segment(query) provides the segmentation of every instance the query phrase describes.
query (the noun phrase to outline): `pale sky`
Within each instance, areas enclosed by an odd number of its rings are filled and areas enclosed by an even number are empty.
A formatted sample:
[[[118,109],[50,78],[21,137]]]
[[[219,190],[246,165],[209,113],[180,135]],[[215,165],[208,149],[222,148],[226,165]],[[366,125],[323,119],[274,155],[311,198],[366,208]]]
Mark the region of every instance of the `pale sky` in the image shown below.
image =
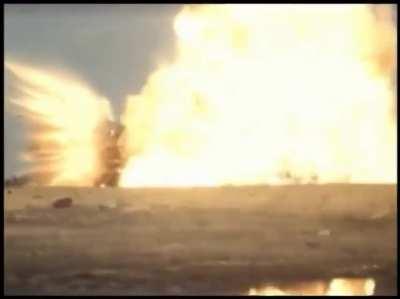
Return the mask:
[[[5,19],[4,24],[5,42],[4,40],[5,57],[34,66],[49,67],[67,71],[80,77],[91,86],[95,91],[109,99],[117,113],[122,110],[122,105],[127,94],[138,93],[152,70],[156,69],[157,63],[167,61],[171,58],[174,52],[174,42],[173,19],[181,7],[180,5],[140,5],[136,4],[56,5],[43,4],[23,5],[5,5],[4,13]],[[5,127],[5,178],[17,174],[22,170],[22,164],[18,160],[17,155],[23,150],[24,142],[22,122],[5,109],[4,121]],[[7,72],[5,75],[5,101],[7,100],[8,88]]]

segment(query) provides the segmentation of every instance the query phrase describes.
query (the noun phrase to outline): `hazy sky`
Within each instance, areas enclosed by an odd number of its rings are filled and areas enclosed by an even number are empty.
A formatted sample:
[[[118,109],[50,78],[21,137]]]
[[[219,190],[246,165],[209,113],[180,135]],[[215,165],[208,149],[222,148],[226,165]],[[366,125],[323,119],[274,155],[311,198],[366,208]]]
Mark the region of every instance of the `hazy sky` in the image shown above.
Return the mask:
[[[112,103],[114,109],[118,114],[122,109],[122,105],[127,94],[138,93],[150,72],[155,69],[158,63],[169,60],[174,52],[174,44],[173,19],[181,7],[180,5],[138,5],[134,4],[60,5],[39,5],[5,5],[4,15],[5,19],[5,40],[4,44],[5,52],[5,58],[38,66],[50,67],[66,71],[77,75],[93,87],[95,91],[109,99]],[[6,106],[4,118],[5,128],[5,177],[18,173],[21,169],[21,165],[16,156],[22,151],[24,144],[22,121],[9,113]],[[8,94],[8,84],[7,73],[5,73],[5,100]]]

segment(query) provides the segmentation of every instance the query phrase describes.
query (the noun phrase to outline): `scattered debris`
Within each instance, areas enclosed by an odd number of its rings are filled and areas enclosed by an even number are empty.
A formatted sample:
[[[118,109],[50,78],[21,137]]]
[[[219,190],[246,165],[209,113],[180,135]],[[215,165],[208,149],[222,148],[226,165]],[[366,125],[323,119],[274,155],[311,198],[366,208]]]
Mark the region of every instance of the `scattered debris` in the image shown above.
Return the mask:
[[[318,230],[318,235],[321,236],[330,236],[331,232],[329,229],[324,229],[319,231]]]
[[[370,220],[378,220],[383,219],[388,216],[389,216],[390,212],[389,209],[380,209],[382,210],[375,211],[375,213],[370,216]]]
[[[313,174],[312,176],[311,174],[310,181],[313,183],[318,183],[318,175],[317,174]]]
[[[99,205],[99,209],[102,211],[103,211],[116,208],[117,204],[115,200],[111,201],[110,199],[109,201],[105,201],[105,202]]]
[[[358,251],[356,249],[352,248],[345,248],[341,249],[348,255],[350,256],[354,256],[358,254]]]
[[[29,220],[31,218],[24,213],[8,212],[5,214],[5,218],[6,222],[11,223],[17,223],[23,221]]]
[[[23,175],[25,176],[14,176],[5,180],[5,187],[19,187],[27,184],[30,179],[27,175]]]
[[[108,207],[104,205],[99,205],[99,207],[98,207],[100,211],[105,211],[109,210],[109,207]]]
[[[169,288],[168,287],[167,294],[183,294],[184,290],[179,286],[173,286]]]
[[[15,213],[8,212],[10,213],[6,213],[6,217],[5,218],[6,222],[14,223],[17,222],[18,218],[17,220],[17,217]]]
[[[117,275],[118,273],[118,271],[111,269],[94,269],[90,272],[93,272],[91,273],[98,276],[102,276]]]
[[[381,268],[380,266],[376,264],[371,264],[373,265],[364,265],[363,264],[362,269],[366,271],[373,269],[374,270]]]
[[[161,247],[161,249],[164,253],[168,254],[177,253],[175,254],[180,254],[184,252],[185,251],[185,247],[183,244],[174,242],[175,243],[168,244],[164,246]]]
[[[64,198],[57,199],[53,204],[53,207],[56,208],[68,208],[72,206],[72,199],[68,197]]]
[[[320,244],[318,242],[312,241],[306,241],[307,248],[308,247],[312,249],[315,249],[320,247]]]
[[[75,274],[74,277],[81,279],[86,279],[90,280],[96,278],[96,274],[95,276],[92,272],[88,271],[84,271],[86,272],[80,272]]]

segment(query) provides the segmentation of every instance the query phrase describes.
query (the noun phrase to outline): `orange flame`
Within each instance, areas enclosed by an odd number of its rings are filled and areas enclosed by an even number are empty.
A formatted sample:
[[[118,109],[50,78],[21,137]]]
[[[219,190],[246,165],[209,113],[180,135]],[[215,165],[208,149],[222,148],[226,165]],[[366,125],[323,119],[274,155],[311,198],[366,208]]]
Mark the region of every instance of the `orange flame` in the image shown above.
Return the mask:
[[[392,79],[396,44],[394,25],[378,19],[369,5],[199,5],[185,7],[177,16],[174,24],[177,37],[177,58],[171,63],[160,67],[150,77],[140,94],[128,97],[125,111],[121,119],[127,128],[125,144],[125,155],[129,160],[121,176],[120,186],[164,186],[287,183],[294,179],[302,183],[314,182],[391,183],[396,182],[396,122],[393,116],[394,95]]]
[[[23,158],[33,163],[31,170],[51,173],[50,185],[75,185],[79,186],[92,185],[99,173],[101,165],[98,154],[98,144],[94,133],[96,128],[101,121],[112,117],[109,102],[99,97],[89,88],[75,79],[64,75],[56,74],[14,63],[7,62],[5,67],[14,74],[22,82],[19,86],[20,96],[14,98],[10,101],[16,105],[18,113],[22,114],[29,122],[30,128],[29,137],[34,146],[33,151],[25,152]]]

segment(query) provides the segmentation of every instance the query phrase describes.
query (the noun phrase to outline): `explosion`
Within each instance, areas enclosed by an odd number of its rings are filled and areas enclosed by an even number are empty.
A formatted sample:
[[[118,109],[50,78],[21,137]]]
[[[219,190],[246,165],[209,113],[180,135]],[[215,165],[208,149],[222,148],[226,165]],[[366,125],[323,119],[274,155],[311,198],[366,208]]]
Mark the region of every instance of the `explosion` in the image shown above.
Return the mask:
[[[211,186],[226,185],[345,182],[352,183],[396,183],[396,152],[397,148],[394,83],[396,38],[394,26],[390,20],[378,17],[391,9],[386,6],[354,5],[236,5],[188,5],[176,16],[174,24],[177,40],[177,53],[173,61],[163,65],[153,72],[139,94],[128,96],[121,121],[126,129],[120,141],[123,167],[119,181],[121,187],[148,186]],[[101,143],[94,132],[101,123],[112,118],[110,105],[85,85],[76,80],[9,62],[8,68],[24,82],[21,88],[26,96],[16,102],[37,129],[31,136],[41,154],[26,157],[36,161],[36,167],[52,172],[51,185],[92,185],[101,177],[105,167],[98,149]]]
[[[375,183],[396,181],[396,125],[393,115],[394,93],[390,75],[394,72],[395,31],[393,25],[386,21],[379,20],[369,5],[199,5],[185,7],[175,19],[178,52],[174,63],[162,66],[152,74],[139,95],[129,96],[122,120],[128,131],[125,155],[129,160],[122,174],[120,186],[163,186],[271,184],[287,183],[295,180],[300,183],[321,182]]]

